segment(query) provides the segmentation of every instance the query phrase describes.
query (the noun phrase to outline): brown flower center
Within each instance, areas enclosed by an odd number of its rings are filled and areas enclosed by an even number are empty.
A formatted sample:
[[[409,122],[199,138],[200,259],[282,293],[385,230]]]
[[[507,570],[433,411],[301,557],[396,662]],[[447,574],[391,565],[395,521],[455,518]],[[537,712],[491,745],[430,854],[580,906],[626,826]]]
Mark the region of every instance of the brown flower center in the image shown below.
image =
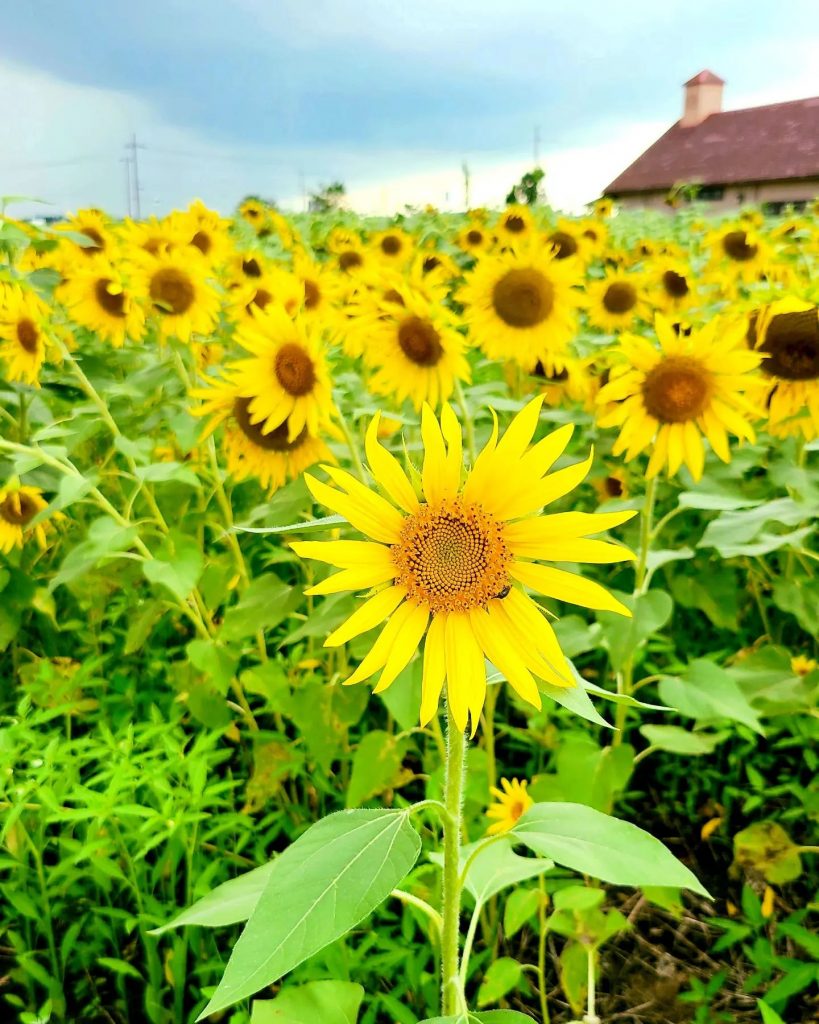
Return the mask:
[[[428,273],[437,268],[441,265],[441,260],[436,256],[432,255],[425,258],[422,265],[422,269],[423,273]]]
[[[511,215],[505,219],[505,227],[507,231],[515,234],[523,232],[526,227],[526,222],[520,215]]]
[[[540,271],[534,268],[511,269],[494,285],[492,296],[493,307],[496,313],[507,325],[517,328],[526,328],[535,326],[545,320],[551,312],[554,304],[554,286]]]
[[[610,497],[614,498],[622,496],[624,492],[623,482],[619,478],[612,476],[607,476],[603,483],[603,487],[606,494]]]
[[[114,282],[110,279],[97,279],[94,288],[95,297],[100,307],[108,314],[113,317],[120,318],[125,317],[125,295],[123,291],[113,293],[108,289]]]
[[[478,229],[471,229],[466,236],[468,243],[472,245],[480,245],[483,241],[483,235]]]
[[[320,304],[321,298],[321,292],[317,283],[311,279],[305,279],[303,283],[304,291],[304,305],[306,309],[314,309]]]
[[[398,254],[402,248],[401,240],[398,236],[392,235],[387,235],[382,238],[380,245],[384,254],[392,256]]]
[[[555,259],[565,259],[570,257],[577,253],[578,249],[578,244],[576,238],[568,232],[556,231],[548,239],[555,248]]]
[[[725,254],[730,258],[739,262],[745,262],[753,259],[756,255],[758,251],[758,246],[748,243],[747,236],[744,231],[733,231],[726,234],[722,239],[722,246]]]
[[[190,244],[196,248],[205,255],[209,253],[213,245],[212,237],[205,230],[200,230],[196,232],[191,240]]]
[[[603,296],[603,305],[608,312],[614,314],[624,314],[633,308],[637,300],[637,292],[633,285],[627,282],[616,282],[609,285]]]
[[[256,307],[263,310],[273,299],[272,293],[268,290],[264,288],[257,288],[250,302],[246,307],[248,312],[251,312],[251,307],[255,306]]]
[[[394,288],[390,288],[385,292],[383,297],[385,301],[404,307],[405,307],[405,301],[402,295]]]
[[[275,373],[279,382],[286,392],[292,396],[299,397],[308,394],[313,388],[316,382],[315,368],[312,360],[307,352],[299,345],[295,343],[287,343],[280,348],[275,357]]]
[[[689,291],[689,287],[686,277],[672,270],[668,270],[663,273],[662,278],[662,284],[667,294],[671,297],[677,299],[685,297]]]
[[[642,387],[643,400],[647,412],[661,423],[681,423],[694,419],[701,414],[709,399],[709,374],[700,362],[688,356],[671,356],[664,359],[648,372]]]
[[[87,226],[83,226],[79,230],[82,235],[91,239],[93,244],[89,245],[80,243],[80,247],[84,253],[91,254],[103,251],[105,247],[105,239],[97,229]]]
[[[356,268],[361,266],[363,262],[361,255],[355,251],[351,250],[342,253],[339,257],[339,266],[342,271],[347,271],[352,268]]]
[[[413,316],[402,321],[398,329],[398,343],[405,356],[411,361],[417,365],[425,368],[435,366],[440,360],[443,355],[443,348],[439,334],[430,322],[419,317]]]
[[[38,512],[38,505],[30,495],[18,491],[8,494],[0,504],[0,518],[12,526],[22,527],[28,524]]]
[[[772,317],[765,334],[765,339],[759,350],[767,354],[760,366],[765,373],[786,380],[810,380],[819,379],[819,317],[815,309],[778,314]]]
[[[299,448],[307,438],[307,430],[306,425],[293,441],[288,441],[288,425],[287,420],[268,433],[262,433],[262,423],[251,423],[249,409],[251,399],[245,398],[238,398],[234,400],[233,415],[238,426],[247,439],[251,441],[254,445],[267,451],[286,453]]]
[[[465,504],[457,497],[434,506],[422,505],[417,512],[405,518],[399,541],[391,547],[393,561],[398,570],[397,585],[406,587],[409,599],[425,603],[433,613],[448,611],[464,611],[485,605],[509,586],[508,567],[511,557],[503,538],[501,524],[477,506]]]
[[[251,257],[242,260],[242,271],[247,277],[254,278],[258,278],[262,276],[262,269],[255,257]]]
[[[195,301],[195,290],[191,279],[182,270],[172,267],[163,267],[155,272],[151,278],[149,288],[149,294],[155,308],[160,312],[175,315],[181,315],[188,311]]]
[[[38,352],[40,335],[37,327],[31,319],[27,318],[22,318],[17,322],[16,329],[17,340],[22,348],[29,354],[34,355]]]

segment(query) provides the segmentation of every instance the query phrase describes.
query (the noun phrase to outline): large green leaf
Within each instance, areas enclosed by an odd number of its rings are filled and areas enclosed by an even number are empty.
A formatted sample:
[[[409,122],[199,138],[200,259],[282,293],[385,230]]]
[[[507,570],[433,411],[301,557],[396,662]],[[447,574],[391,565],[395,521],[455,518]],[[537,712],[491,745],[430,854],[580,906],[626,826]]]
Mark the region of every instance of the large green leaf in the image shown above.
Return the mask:
[[[719,721],[727,719],[742,723],[761,735],[764,735],[759,719],[759,714],[751,705],[736,680],[725,670],[705,658],[692,660],[681,678],[665,677],[659,683],[660,698],[683,714],[698,721]]]
[[[346,807],[351,808],[358,807],[367,800],[400,782],[401,768],[405,746],[405,742],[382,730],[373,730],[364,735],[355,753],[350,781],[347,791]]]
[[[478,903],[484,903],[505,888],[542,874],[555,866],[552,860],[540,858],[522,857],[514,853],[510,840],[505,837],[479,841],[462,847],[459,855],[461,872],[471,859],[465,880],[465,887]],[[442,864],[442,858],[439,853],[429,855],[435,863]]]
[[[220,639],[227,641],[233,641],[254,635],[259,629],[271,629],[278,625],[289,613],[295,609],[302,598],[301,588],[295,588],[287,585],[272,572],[252,581],[236,605],[228,609],[220,629]]]
[[[183,602],[197,583],[204,568],[204,560],[198,541],[192,537],[177,533],[173,533],[165,539],[152,560],[142,562],[143,571],[147,579],[156,586],[164,586]]]
[[[273,1000],[254,1000],[251,1017],[251,1024],[304,1024],[309,1021],[324,1024],[356,1024],[364,993],[363,987],[356,983],[329,980],[312,982],[302,986],[285,989]]]
[[[613,884],[633,886],[649,885],[683,887],[704,895],[708,894],[696,877],[658,840],[637,826],[602,813],[585,805],[568,803],[537,803],[526,812],[508,834],[540,855],[552,858],[556,863]]]
[[[358,810],[336,813],[318,822],[276,859],[265,888],[254,911],[233,950],[219,986],[198,1020],[238,1002],[272,983],[354,927],[373,911],[413,867],[422,845],[406,811]]]
[[[647,739],[652,747],[678,754],[695,756],[712,753],[716,746],[727,738],[727,733],[711,733],[693,732],[675,725],[645,725],[640,727],[641,734]]]
[[[477,1003],[481,1008],[498,1002],[518,985],[522,977],[522,965],[514,959],[509,957],[501,957],[490,964],[481,983],[477,996]]]
[[[273,860],[262,866],[223,883],[164,925],[152,930],[151,934],[159,935],[169,930],[188,925],[211,927],[225,926],[247,920],[252,914],[268,882],[276,862]]]
[[[612,665],[615,670],[621,669],[631,655],[654,633],[660,630],[668,622],[673,610],[673,601],[669,594],[659,589],[635,596],[617,593],[623,603],[633,611],[633,617],[629,619],[611,612],[599,611],[597,617],[602,627],[604,644],[608,648]]]

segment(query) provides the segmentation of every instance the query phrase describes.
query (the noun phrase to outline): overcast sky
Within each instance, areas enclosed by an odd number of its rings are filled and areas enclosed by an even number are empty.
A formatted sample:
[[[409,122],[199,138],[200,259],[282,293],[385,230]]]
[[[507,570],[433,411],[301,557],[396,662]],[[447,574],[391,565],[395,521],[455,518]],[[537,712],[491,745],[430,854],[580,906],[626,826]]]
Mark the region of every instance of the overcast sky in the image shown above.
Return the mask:
[[[462,161],[467,160],[473,175],[472,203],[500,204],[509,186],[532,162],[536,128],[549,198],[557,205],[575,209],[599,191],[681,114],[682,82],[706,66],[726,79],[727,108],[819,95],[817,0],[782,0],[775,4],[732,0],[300,0],[4,0],[0,41],[0,194],[42,197],[59,213],[97,204],[120,216],[126,210],[125,141],[138,138],[143,213],[164,213],[196,196],[227,213],[248,191],[275,198],[290,208],[301,208],[303,192],[335,178],[344,181],[357,209],[388,213],[408,202],[463,207]],[[18,203],[9,212],[30,215],[36,207]]]

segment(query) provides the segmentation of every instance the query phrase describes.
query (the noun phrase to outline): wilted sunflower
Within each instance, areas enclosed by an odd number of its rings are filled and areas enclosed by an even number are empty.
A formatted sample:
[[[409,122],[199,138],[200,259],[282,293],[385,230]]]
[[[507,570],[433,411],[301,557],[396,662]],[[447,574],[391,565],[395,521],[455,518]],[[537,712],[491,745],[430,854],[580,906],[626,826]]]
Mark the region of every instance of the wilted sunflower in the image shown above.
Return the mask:
[[[3,289],[0,301],[0,359],[5,365],[5,375],[8,380],[36,384],[41,366],[45,360],[50,339],[47,332],[48,307],[33,291],[8,286]]]
[[[799,433],[809,441],[819,435],[819,311],[814,304],[790,297],[774,301],[751,317],[748,334],[749,343],[762,357],[761,368],[764,384],[764,404],[768,407],[769,423],[772,433]]]
[[[231,378],[238,384],[241,396],[249,400],[248,415],[251,425],[259,428],[261,435],[270,434],[284,422],[288,424],[287,441],[294,441],[305,427],[310,435],[318,435],[320,427],[330,419],[333,409],[331,392],[332,384],[319,336],[302,321],[291,319],[281,307],[273,305],[241,325],[236,332],[236,339],[242,347],[252,354],[252,358],[242,359],[230,366]]]
[[[548,475],[569,442],[573,427],[566,425],[529,447],[540,418],[541,398],[534,399],[515,417],[500,441],[496,427],[463,483],[462,433],[451,407],[443,406],[440,425],[428,405],[423,408],[421,431],[425,450],[420,498],[395,457],[378,444],[378,414],[367,429],[365,451],[372,476],[389,498],[383,497],[340,469],[324,467],[337,488],[305,475],[315,500],[342,516],[372,541],[293,542],[295,552],[342,569],[307,592],[315,595],[376,588],[362,606],[324,642],[336,647],[388,621],[348,683],[357,683],[382,670],[375,692],[383,692],[406,666],[425,637],[420,719],[424,725],[434,717],[445,681],[448,704],[459,729],[465,729],[469,718],[476,731],[486,692],[485,657],[497,667],[523,699],[539,708],[541,700],[535,677],[562,688],[578,685],[547,619],[526,588],[568,603],[631,614],[604,587],[573,573],[533,561],[610,563],[633,557],[623,546],[584,538],[630,520],[632,511],[601,515],[574,513],[539,515],[543,507],[570,492],[587,475],[592,458]]]
[[[144,327],[144,312],[127,287],[120,272],[105,257],[99,256],[73,268],[69,278],[56,290],[68,312],[76,323],[96,333],[116,346],[121,346],[127,338],[134,340],[141,338]]]
[[[41,497],[41,489],[13,483],[0,489],[0,552],[7,554],[16,546],[22,547],[31,522],[48,504]],[[43,524],[39,523],[32,529],[40,547],[45,547],[46,540]]]
[[[660,348],[646,338],[623,334],[618,343],[624,362],[612,369],[609,381],[601,390],[596,401],[604,407],[598,419],[601,426],[622,428],[612,451],[615,456],[624,453],[627,463],[647,448],[652,448],[646,477],[653,478],[667,465],[669,476],[676,473],[683,461],[697,481],[702,475],[704,464],[703,433],[720,460],[731,461],[727,433],[753,441],[755,435],[750,421],[758,412],[742,392],[753,385],[748,374],[759,364],[760,356],[749,350],[745,341],[745,323],[722,324],[716,319],[700,329],[678,335],[664,317],[658,314],[654,323]]]
[[[400,228],[396,227],[391,227],[373,235],[370,241],[370,248],[380,263],[393,266],[401,266],[407,263],[412,256],[414,249],[412,236]]]
[[[192,390],[192,397],[204,399],[203,406],[191,410],[195,416],[210,416],[203,439],[224,423],[222,446],[225,452],[228,472],[238,480],[254,477],[258,479],[262,487],[274,490],[300,475],[307,467],[321,461],[334,459],[323,439],[310,433],[305,425],[294,435],[286,419],[273,429],[263,433],[261,424],[253,421],[250,411],[251,399],[243,395],[241,386],[233,379],[221,380],[208,377],[207,386]]]
[[[495,822],[487,829],[487,835],[496,835],[507,831],[512,828],[527,810],[533,805],[534,801],[527,791],[528,782],[515,779],[500,778],[500,788],[492,787],[491,792],[496,798],[496,802],[487,809],[486,816]]]
[[[547,249],[534,246],[518,253],[508,252],[484,256],[467,275],[465,284],[459,289],[458,298],[466,307],[464,315],[472,339],[490,359],[513,360],[529,371],[539,361],[550,370],[555,367],[559,370],[569,341],[576,334],[576,309],[583,297],[572,287],[577,281],[572,266],[557,261]]]
[[[188,245],[182,250],[175,249],[159,253],[155,256],[140,257],[131,276],[131,284],[135,294],[145,297],[152,313],[156,316],[162,337],[176,337],[182,341],[189,341],[192,333],[209,334],[215,325],[219,312],[219,297],[208,280],[209,266],[202,256]]]
[[[602,280],[588,282],[586,288],[589,299],[589,320],[595,326],[606,332],[612,333],[630,328],[636,318],[648,319],[648,311],[645,295],[643,278],[633,273],[609,269]]]
[[[418,409],[425,401],[436,408],[453,393],[456,380],[470,381],[470,370],[465,354],[465,340],[447,308],[407,285],[397,282],[383,294],[371,293],[369,304],[365,300],[344,334],[350,334],[349,350],[361,352],[366,364],[375,371],[366,381],[372,392],[390,397],[399,404],[409,398]]]

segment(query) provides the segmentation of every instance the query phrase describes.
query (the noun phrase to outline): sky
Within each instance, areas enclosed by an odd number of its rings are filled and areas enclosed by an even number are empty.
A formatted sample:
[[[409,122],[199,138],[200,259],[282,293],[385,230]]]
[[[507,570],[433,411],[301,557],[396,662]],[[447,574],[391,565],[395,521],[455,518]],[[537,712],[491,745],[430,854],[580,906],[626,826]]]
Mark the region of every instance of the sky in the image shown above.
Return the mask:
[[[351,207],[367,213],[390,214],[408,204],[464,209],[464,162],[470,167],[470,204],[499,206],[511,185],[539,158],[550,203],[571,212],[580,209],[681,115],[683,81],[707,67],[726,80],[726,109],[819,95],[815,0],[781,0],[776,5],[734,0],[486,0],[144,0],[132,3],[103,0],[5,0],[0,38],[0,195],[34,197],[6,204],[11,215],[61,214],[94,204],[118,216],[128,213],[126,143],[136,138],[142,216],[185,206],[195,197],[228,214],[248,192],[271,198],[287,209],[303,209],[306,194],[333,180],[345,182]]]

